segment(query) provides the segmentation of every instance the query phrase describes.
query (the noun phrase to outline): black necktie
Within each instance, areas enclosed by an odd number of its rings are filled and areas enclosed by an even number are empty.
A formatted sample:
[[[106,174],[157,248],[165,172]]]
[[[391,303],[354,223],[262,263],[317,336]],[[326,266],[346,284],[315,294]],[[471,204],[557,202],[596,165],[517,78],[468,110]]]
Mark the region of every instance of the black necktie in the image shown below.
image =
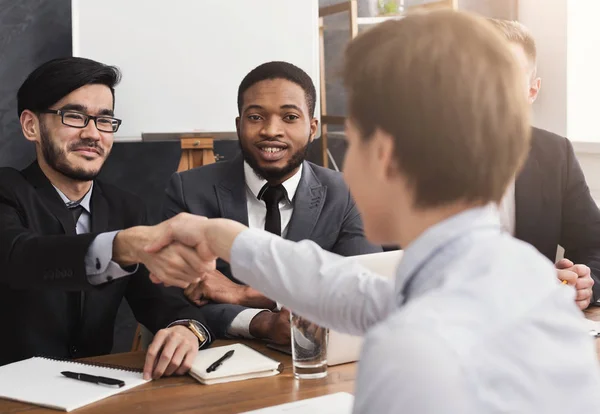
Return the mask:
[[[266,206],[266,210],[265,230],[281,237],[281,220],[279,208],[279,202],[283,200],[286,196],[286,191],[282,184],[275,186],[267,186],[261,193],[261,199],[265,201]]]
[[[73,217],[75,225],[76,227],[79,218],[85,209],[79,204],[75,204],[75,203],[71,205],[68,205],[69,210],[71,213]]]
[[[84,303],[85,298],[83,290],[78,292],[67,292],[67,303],[69,307],[70,321],[71,347],[70,346],[71,357],[76,357],[78,351],[76,345],[81,326],[81,322],[83,317]],[[80,216],[83,213],[84,209],[78,202],[72,202],[67,204],[67,206],[73,217],[75,229]]]

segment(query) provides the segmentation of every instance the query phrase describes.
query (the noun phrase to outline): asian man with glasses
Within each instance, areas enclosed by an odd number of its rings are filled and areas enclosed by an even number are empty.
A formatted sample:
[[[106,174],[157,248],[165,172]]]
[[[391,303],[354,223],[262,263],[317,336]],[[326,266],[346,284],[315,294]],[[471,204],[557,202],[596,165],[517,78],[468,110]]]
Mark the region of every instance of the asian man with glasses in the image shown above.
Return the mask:
[[[192,305],[162,285],[152,283],[145,267],[137,265],[143,254],[140,249],[131,249],[132,241],[143,247],[138,233],[122,229],[145,224],[146,214],[144,204],[133,195],[95,179],[112,149],[114,136],[122,122],[114,116],[114,89],[121,76],[116,68],[83,58],[69,57],[48,62],[36,69],[25,81],[18,92],[18,113],[25,138],[35,144],[37,160],[22,171],[0,167],[0,325],[4,336],[0,344],[0,365],[39,355],[67,358],[78,358],[110,353],[112,347],[114,326],[117,310],[123,298],[127,299],[138,321],[157,334],[148,351],[145,369],[145,377],[186,373],[199,348],[210,343],[212,334],[205,325],[202,310]],[[176,247],[152,256],[145,254],[143,259],[153,263],[148,265],[167,267],[166,263],[180,263],[170,267],[175,274],[192,274],[192,268],[187,258],[191,249]]]

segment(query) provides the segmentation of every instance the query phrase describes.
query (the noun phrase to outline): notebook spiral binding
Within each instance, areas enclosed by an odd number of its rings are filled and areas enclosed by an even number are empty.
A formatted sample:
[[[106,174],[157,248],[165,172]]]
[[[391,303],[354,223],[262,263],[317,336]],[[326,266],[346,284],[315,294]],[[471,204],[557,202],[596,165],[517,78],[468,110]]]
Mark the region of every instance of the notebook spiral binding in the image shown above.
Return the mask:
[[[142,373],[144,369],[130,367],[121,365],[104,363],[93,362],[87,362],[65,358],[53,357],[46,356],[40,355],[39,358],[58,361],[71,363],[80,365],[98,367],[104,368],[124,371],[138,373]]]

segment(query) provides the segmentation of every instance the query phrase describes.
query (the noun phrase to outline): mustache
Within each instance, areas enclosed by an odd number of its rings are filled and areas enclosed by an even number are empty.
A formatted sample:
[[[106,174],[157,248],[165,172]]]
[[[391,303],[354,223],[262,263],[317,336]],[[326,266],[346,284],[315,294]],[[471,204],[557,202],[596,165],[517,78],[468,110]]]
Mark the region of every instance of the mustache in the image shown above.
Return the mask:
[[[104,149],[99,145],[97,141],[91,140],[80,140],[80,141],[71,145],[69,149],[72,151],[75,151],[81,149],[95,149],[99,154],[100,155],[104,155]]]

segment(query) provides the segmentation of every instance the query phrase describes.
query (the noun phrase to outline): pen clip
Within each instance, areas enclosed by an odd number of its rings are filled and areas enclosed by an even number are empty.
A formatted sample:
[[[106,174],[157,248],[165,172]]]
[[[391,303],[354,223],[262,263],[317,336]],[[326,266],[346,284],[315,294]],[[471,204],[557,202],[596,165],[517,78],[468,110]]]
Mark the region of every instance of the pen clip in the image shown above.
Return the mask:
[[[124,386],[125,382],[121,380],[117,379],[109,378],[108,377],[96,376],[99,382],[100,382],[107,385],[115,385],[119,387],[120,388]]]

